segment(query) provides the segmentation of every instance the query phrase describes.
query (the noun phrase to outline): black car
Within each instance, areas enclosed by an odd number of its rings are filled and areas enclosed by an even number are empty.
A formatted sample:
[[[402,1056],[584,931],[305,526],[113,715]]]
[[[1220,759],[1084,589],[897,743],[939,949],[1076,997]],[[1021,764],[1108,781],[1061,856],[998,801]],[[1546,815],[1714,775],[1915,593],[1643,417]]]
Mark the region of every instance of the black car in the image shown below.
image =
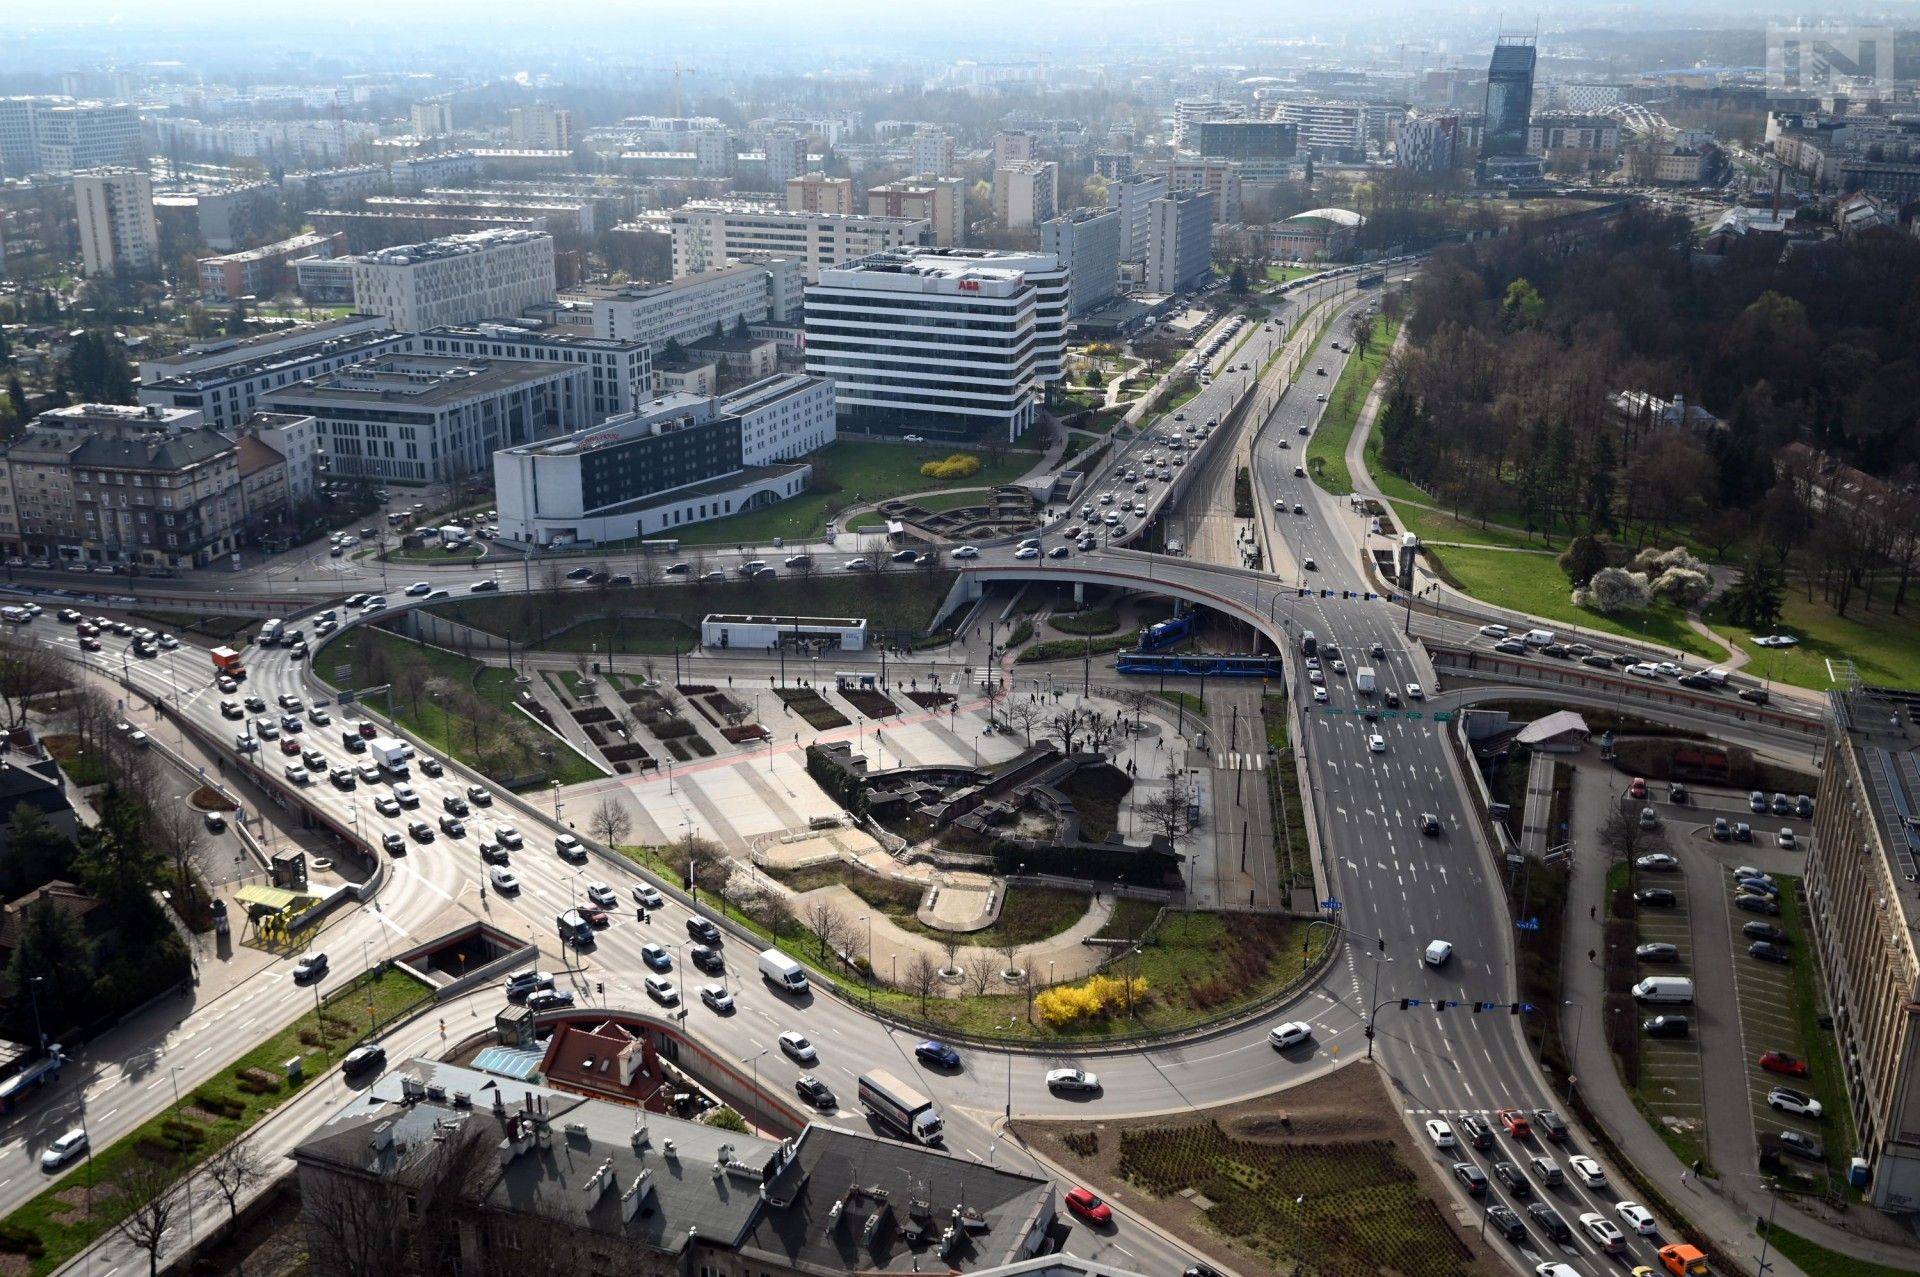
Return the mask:
[[[1750,921],[1742,925],[1742,934],[1750,940],[1762,941],[1781,946],[1791,945],[1792,941],[1788,934],[1774,924],[1758,921]]]
[[[1470,1195],[1477,1197],[1484,1195],[1488,1185],[1487,1177],[1478,1166],[1470,1162],[1453,1163],[1452,1172],[1455,1178],[1460,1181]]]
[[[1511,1243],[1523,1242],[1527,1235],[1525,1226],[1518,1214],[1508,1207],[1496,1204],[1490,1207],[1487,1212],[1487,1220],[1502,1237]]]
[[[1556,1111],[1542,1108],[1533,1111],[1533,1127],[1543,1133],[1548,1140],[1558,1143],[1565,1143],[1568,1136],[1568,1127],[1565,1121]]]
[[[1634,898],[1639,904],[1649,907],[1670,908],[1676,905],[1677,899],[1673,891],[1663,888],[1646,888],[1634,892]]]
[[[1492,1163],[1493,1174],[1507,1189],[1516,1200],[1530,1197],[1532,1193],[1531,1184],[1521,1170],[1513,1162],[1503,1160]]]
[[[1757,705],[1767,705],[1771,697],[1766,689],[1756,688],[1742,688],[1736,694],[1739,699]]]
[[[1659,1015],[1643,1020],[1643,1029],[1649,1037],[1667,1039],[1681,1039],[1689,1036],[1690,1026],[1688,1018],[1682,1015]]]
[[[1397,692],[1389,690],[1384,694],[1384,701],[1387,707],[1397,709],[1401,707],[1401,700],[1400,696]]]
[[[721,933],[715,924],[706,918],[694,914],[686,920],[686,929],[690,937],[699,942],[710,945],[718,945],[721,941]]]
[[[1610,669],[1614,667],[1610,657],[1598,654],[1581,657],[1581,663],[1590,667],[1602,669]]]
[[[1661,963],[1677,962],[1679,958],[1678,946],[1670,943],[1657,942],[1639,945],[1635,951],[1636,959],[1642,962]]]
[[[706,945],[695,945],[689,952],[689,960],[700,970],[714,974],[724,971],[725,967],[724,956],[720,950]]]
[[[1746,894],[1737,894],[1733,902],[1736,907],[1745,911],[1770,916],[1780,916],[1780,906],[1774,901],[1764,896]]]
[[[1566,1242],[1571,1240],[1572,1232],[1565,1220],[1550,1206],[1543,1202],[1535,1202],[1528,1206],[1527,1213],[1546,1236],[1551,1240],[1557,1242]]]
[[[575,999],[572,990],[548,988],[534,992],[527,999],[526,1004],[530,1010],[537,1011],[553,1010],[574,1005]]]
[[[1769,941],[1756,941],[1749,945],[1749,957],[1782,965],[1790,965],[1793,957],[1787,950]]]
[[[804,1075],[796,1081],[795,1088],[798,1095],[809,1104],[817,1109],[830,1110],[837,1108],[837,1100],[833,1092],[827,1085],[811,1075]]]
[[[1483,1150],[1493,1146],[1494,1136],[1491,1128],[1485,1121],[1476,1116],[1468,1115],[1461,1118],[1455,1123],[1456,1129],[1461,1138],[1475,1148]]]
[[[383,1068],[387,1059],[386,1053],[383,1047],[376,1045],[368,1045],[356,1049],[348,1054],[342,1061],[342,1072],[349,1077]]]

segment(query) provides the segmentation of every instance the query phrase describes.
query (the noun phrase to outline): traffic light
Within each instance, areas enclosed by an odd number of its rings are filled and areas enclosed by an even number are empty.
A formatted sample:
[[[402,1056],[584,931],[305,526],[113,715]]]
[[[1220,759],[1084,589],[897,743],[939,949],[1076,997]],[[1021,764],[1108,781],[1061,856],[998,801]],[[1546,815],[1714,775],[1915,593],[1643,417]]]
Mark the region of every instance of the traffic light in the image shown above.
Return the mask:
[[[1445,999],[1436,999],[1434,1002],[1434,1008],[1437,1014],[1443,1013],[1447,1004]]]
[[[1513,1016],[1519,1015],[1523,1008],[1522,1004],[1515,1002],[1508,1005],[1509,1014]]]
[[[1491,1005],[1479,1001],[1475,1001],[1472,1006],[1472,1013],[1479,1014],[1482,1010]]]
[[[1404,1011],[1409,1009],[1415,1004],[1415,1000],[1410,998],[1402,998],[1400,1001],[1400,1009]]]

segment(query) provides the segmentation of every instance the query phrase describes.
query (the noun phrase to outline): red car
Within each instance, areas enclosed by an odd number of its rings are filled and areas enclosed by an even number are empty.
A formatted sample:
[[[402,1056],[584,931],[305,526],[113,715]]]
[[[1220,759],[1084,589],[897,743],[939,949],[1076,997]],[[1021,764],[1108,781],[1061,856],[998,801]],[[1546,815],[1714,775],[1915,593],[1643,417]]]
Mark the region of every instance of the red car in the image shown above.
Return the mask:
[[[1758,1062],[1761,1068],[1768,1071],[1798,1078],[1806,1078],[1810,1076],[1810,1070],[1806,1062],[1790,1054],[1775,1050],[1768,1050],[1761,1055]]]
[[[1075,1187],[1065,1194],[1065,1204],[1072,1213],[1090,1224],[1104,1226],[1112,1223],[1112,1209],[1090,1190],[1083,1187]]]
[[[1530,1138],[1532,1133],[1531,1126],[1526,1116],[1520,1110],[1512,1108],[1503,1108],[1496,1111],[1496,1116],[1511,1136],[1520,1139]]]
[[[297,755],[302,751],[299,737],[287,736],[280,740],[280,749],[283,754],[290,755]]]
[[[1645,799],[1647,795],[1647,783],[1644,778],[1634,777],[1629,784],[1629,796],[1638,800]]]
[[[610,925],[608,916],[603,910],[588,908],[584,908],[579,910],[582,917],[590,926],[596,929],[602,929]]]

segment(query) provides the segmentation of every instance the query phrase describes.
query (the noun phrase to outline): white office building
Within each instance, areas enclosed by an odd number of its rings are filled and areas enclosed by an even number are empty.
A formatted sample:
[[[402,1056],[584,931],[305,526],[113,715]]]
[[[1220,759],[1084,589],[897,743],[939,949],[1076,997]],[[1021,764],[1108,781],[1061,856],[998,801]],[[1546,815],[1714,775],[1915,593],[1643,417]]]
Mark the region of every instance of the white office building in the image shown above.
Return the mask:
[[[319,470],[323,455],[318,424],[315,418],[306,414],[256,413],[242,423],[238,431],[225,433],[251,434],[281,455],[285,465],[285,482],[288,506],[296,509],[315,498],[319,483]]]
[[[1003,227],[1010,230],[1030,229],[1055,215],[1058,210],[1059,167],[1050,161],[1037,161],[994,169],[992,188],[994,215]]]
[[[798,460],[834,441],[835,401],[832,385],[817,378],[788,374],[765,378],[719,398],[681,393],[661,396],[591,430],[496,452],[492,460],[498,524],[504,539],[535,545],[594,544],[643,537],[673,536],[674,529],[775,504],[805,492],[812,467]]]
[[[720,333],[731,334],[742,320],[750,324],[789,319],[802,305],[805,273],[800,261],[780,258],[759,258],[653,285],[625,286],[594,292],[592,304],[594,333],[605,339],[645,344],[656,350],[669,341],[689,342]]]
[[[47,106],[38,104],[32,108],[35,150],[38,171],[53,174],[68,174],[96,168],[144,164],[145,156],[138,110],[128,103],[81,102]]]
[[[1168,295],[1188,291],[1205,282],[1210,273],[1212,254],[1212,196],[1202,192],[1169,195],[1152,203],[1145,283],[1147,292]]]
[[[74,174],[73,187],[84,273],[90,277],[122,273],[145,274],[157,271],[160,265],[159,233],[154,208],[151,182],[146,171],[128,168],[109,168]]]
[[[816,279],[821,271],[877,252],[918,246],[931,242],[932,228],[926,220],[858,215],[832,215],[780,209],[768,205],[733,201],[692,201],[672,213],[673,267],[675,278],[720,268],[754,254],[800,261],[809,280]]]
[[[491,317],[518,315],[526,307],[555,299],[554,240],[547,234],[524,230],[492,229],[391,248],[351,258],[356,311],[385,315],[395,329],[412,332],[449,325],[467,324]]]
[[[1044,368],[1056,376],[1062,360],[1066,303],[1066,273],[1051,256],[964,250],[880,254],[825,272],[806,294],[807,371],[834,380],[841,429],[898,436],[913,434],[959,443],[987,438],[1016,439],[1036,420]]]
[[[1270,118],[1296,126],[1299,147],[1316,158],[1344,162],[1359,162],[1366,158],[1372,108],[1361,102],[1303,98],[1284,98],[1275,104]]]
[[[1168,193],[1168,182],[1165,173],[1134,172],[1112,180],[1107,187],[1109,206],[1119,214],[1122,260],[1128,262],[1143,262],[1147,256],[1151,225],[1151,204]]]
[[[453,118],[450,103],[445,101],[412,102],[409,114],[410,132],[414,137],[427,138],[447,135],[454,131]]]
[[[1121,234],[1119,211],[1113,209],[1084,208],[1072,210],[1041,224],[1041,250],[1053,256],[1067,271],[1070,317],[1076,317],[1097,308],[1119,294]]]
[[[590,425],[630,411],[652,394],[651,347],[642,341],[602,338],[568,331],[533,327],[515,323],[486,321],[471,325],[442,327],[407,336],[405,349],[411,353],[463,359],[499,359],[530,363],[561,363],[583,368],[587,374],[584,403],[563,405],[567,418]]]

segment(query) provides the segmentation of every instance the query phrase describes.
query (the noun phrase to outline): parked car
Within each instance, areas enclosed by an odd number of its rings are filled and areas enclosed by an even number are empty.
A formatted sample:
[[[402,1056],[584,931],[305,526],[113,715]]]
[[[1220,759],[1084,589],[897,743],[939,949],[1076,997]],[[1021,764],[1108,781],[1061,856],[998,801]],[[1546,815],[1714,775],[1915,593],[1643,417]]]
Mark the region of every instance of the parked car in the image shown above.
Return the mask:
[[[1758,1064],[1763,1070],[1797,1078],[1806,1078],[1810,1076],[1810,1069],[1806,1062],[1789,1053],[1770,1049],[1759,1055]]]

